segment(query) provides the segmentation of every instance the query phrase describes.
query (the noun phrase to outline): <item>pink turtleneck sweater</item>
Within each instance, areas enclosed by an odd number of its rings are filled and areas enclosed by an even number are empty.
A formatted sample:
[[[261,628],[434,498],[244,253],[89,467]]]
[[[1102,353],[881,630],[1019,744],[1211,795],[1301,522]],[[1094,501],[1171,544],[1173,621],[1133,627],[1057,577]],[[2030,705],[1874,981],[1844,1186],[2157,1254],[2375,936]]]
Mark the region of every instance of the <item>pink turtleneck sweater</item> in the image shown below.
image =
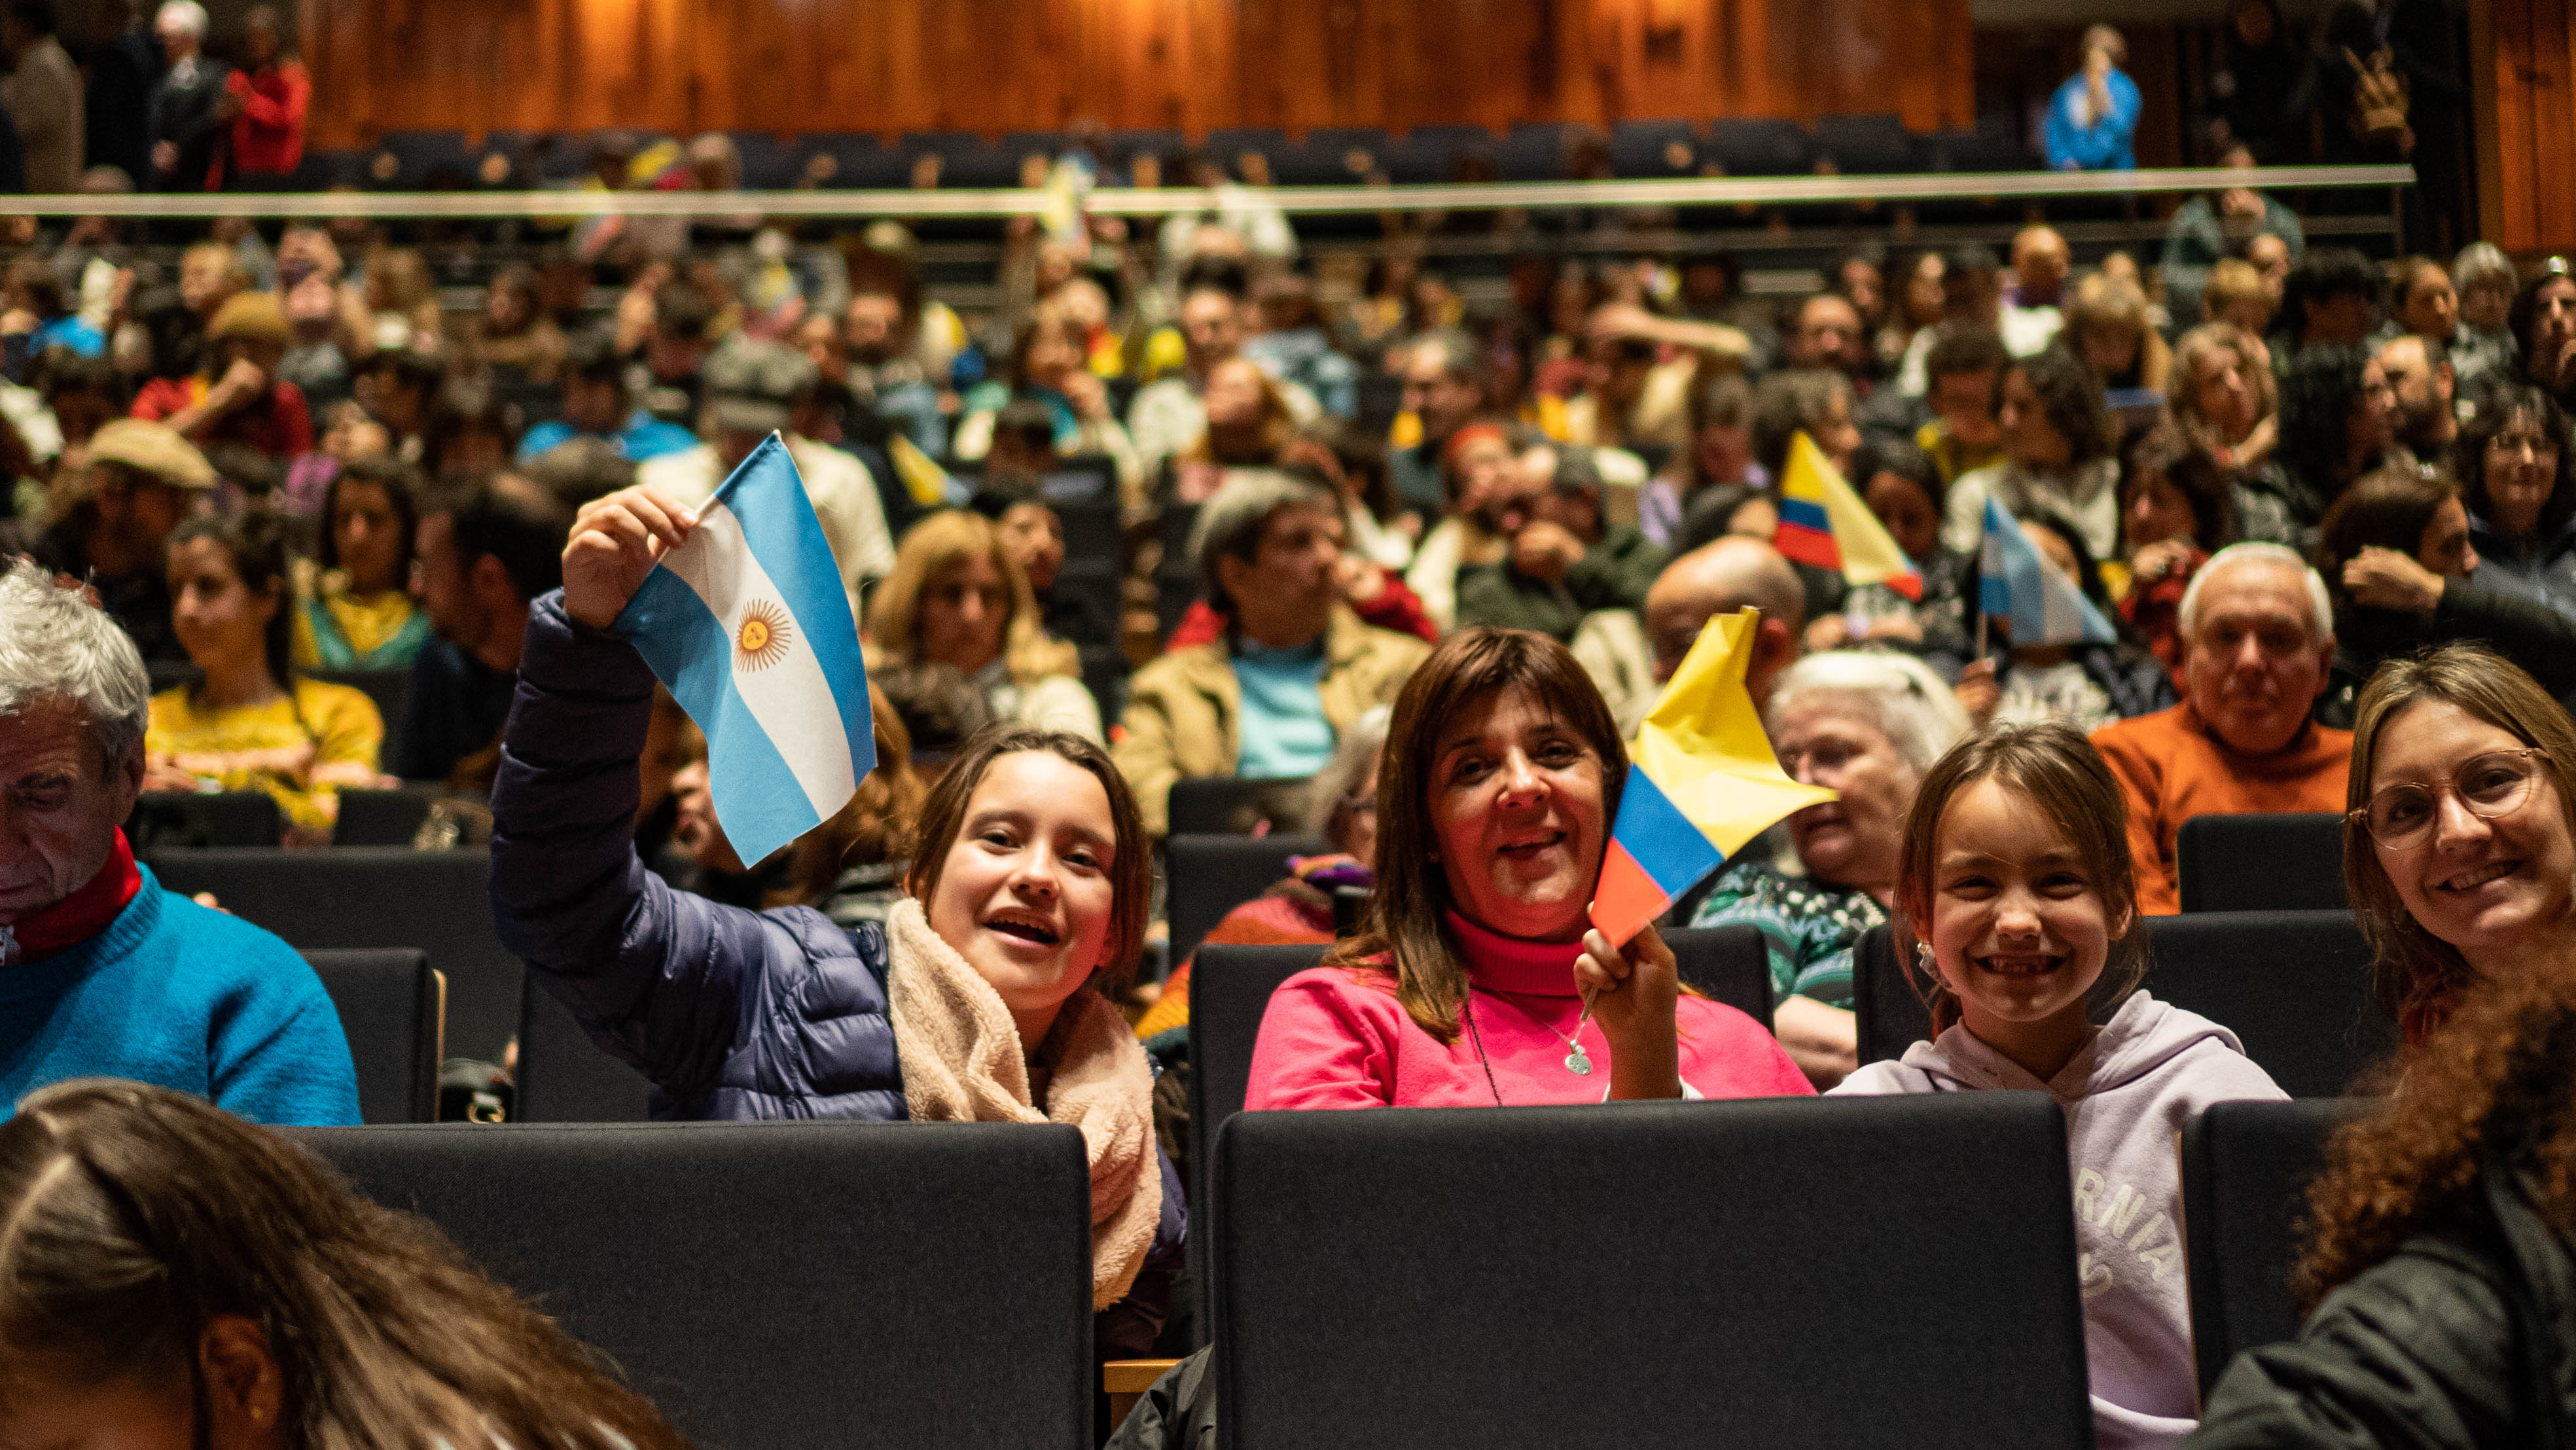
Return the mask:
[[[1563,1066],[1581,1009],[1571,970],[1581,944],[1536,943],[1496,935],[1451,912],[1446,921],[1466,960],[1474,1034],[1463,1025],[1454,1043],[1445,1046],[1413,1021],[1396,998],[1392,975],[1328,967],[1302,972],[1281,985],[1268,1004],[1255,1049],[1246,1110],[1492,1106],[1498,1093],[1504,1105],[1591,1103],[1603,1099],[1612,1068],[1610,1045],[1597,1022],[1583,1024],[1580,1037],[1594,1071],[1580,1077]],[[1680,1076],[1686,1087],[1705,1099],[1813,1094],[1807,1079],[1763,1027],[1733,1007],[1685,994],[1677,1006]]]

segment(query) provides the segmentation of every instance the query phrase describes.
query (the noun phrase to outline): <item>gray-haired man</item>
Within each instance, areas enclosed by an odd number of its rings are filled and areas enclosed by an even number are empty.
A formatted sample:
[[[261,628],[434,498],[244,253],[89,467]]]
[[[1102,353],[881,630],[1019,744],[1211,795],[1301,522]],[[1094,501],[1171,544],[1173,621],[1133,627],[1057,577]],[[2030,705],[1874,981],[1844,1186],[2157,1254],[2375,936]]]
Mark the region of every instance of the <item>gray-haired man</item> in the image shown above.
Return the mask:
[[[109,616],[30,562],[0,565],[0,1115],[37,1086],[77,1077],[117,1077],[188,1091],[248,1120],[284,1124],[344,1124],[359,1121],[354,1073],[337,1013],[311,969],[286,943],[256,927],[167,891],[134,858],[120,829],[140,790],[150,685],[137,650]]]

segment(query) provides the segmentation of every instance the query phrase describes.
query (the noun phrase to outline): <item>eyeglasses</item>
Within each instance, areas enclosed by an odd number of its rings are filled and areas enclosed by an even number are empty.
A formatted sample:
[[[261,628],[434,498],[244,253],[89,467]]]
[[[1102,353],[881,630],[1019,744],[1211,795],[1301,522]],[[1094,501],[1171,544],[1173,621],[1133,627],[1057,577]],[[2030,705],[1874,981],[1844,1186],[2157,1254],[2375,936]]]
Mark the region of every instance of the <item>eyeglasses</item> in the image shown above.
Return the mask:
[[[2531,800],[2547,753],[2537,748],[2481,754],[2461,764],[2447,783],[2405,782],[2379,790],[2362,809],[2351,812],[2379,845],[2394,850],[2411,849],[2426,842],[2438,813],[2438,795],[2447,789],[2470,813],[2489,821],[2513,815]]]

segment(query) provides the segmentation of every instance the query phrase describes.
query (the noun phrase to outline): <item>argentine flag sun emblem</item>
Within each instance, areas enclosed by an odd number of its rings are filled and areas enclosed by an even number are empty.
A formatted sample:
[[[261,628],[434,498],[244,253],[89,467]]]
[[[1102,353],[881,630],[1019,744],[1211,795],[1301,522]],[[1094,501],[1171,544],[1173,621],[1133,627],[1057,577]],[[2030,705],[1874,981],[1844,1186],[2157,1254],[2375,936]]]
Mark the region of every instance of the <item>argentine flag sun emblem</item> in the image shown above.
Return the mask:
[[[754,864],[839,812],[874,763],[874,737],[856,625],[838,569],[790,455],[775,433],[756,448],[702,507],[686,545],[665,555],[616,622],[708,739],[711,792],[717,817],[742,860]]]

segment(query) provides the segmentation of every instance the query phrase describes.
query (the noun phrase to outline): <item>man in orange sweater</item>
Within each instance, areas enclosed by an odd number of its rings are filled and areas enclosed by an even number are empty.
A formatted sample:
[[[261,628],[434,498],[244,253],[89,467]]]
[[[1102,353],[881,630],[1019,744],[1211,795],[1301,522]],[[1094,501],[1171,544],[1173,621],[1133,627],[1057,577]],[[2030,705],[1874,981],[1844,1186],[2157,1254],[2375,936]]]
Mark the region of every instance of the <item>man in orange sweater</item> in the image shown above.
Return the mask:
[[[2149,915],[2180,911],[2176,843],[2182,824],[2194,816],[2267,812],[2342,812],[2345,808],[2352,734],[2314,724],[2309,713],[2326,682],[2333,651],[2330,605],[2323,581],[2291,549],[2271,544],[2241,544],[2220,550],[2194,576],[2180,608],[2180,633],[2186,647],[2187,702],[2174,708],[2108,725],[2091,737],[2121,784],[2128,806],[2128,835],[2138,880],[2138,908]]]

